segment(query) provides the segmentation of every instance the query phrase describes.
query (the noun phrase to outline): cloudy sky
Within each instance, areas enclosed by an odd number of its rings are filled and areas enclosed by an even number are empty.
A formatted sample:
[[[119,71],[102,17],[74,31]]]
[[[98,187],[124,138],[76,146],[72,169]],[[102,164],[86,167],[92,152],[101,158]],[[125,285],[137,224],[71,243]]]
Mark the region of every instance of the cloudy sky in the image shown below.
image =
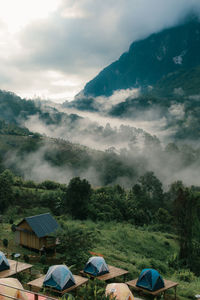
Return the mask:
[[[123,52],[128,50],[129,46],[134,40],[142,38],[152,33],[174,25],[186,16],[191,10],[200,11],[200,0],[0,0],[0,89],[12,91],[23,97],[31,98],[36,97],[53,100],[59,102],[70,100],[83,88],[87,81],[91,79],[103,68],[119,57]]]

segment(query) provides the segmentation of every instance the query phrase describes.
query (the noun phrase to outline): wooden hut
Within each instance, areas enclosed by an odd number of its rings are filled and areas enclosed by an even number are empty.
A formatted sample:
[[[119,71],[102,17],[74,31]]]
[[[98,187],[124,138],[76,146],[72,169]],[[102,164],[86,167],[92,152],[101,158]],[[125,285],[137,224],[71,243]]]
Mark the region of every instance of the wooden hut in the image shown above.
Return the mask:
[[[52,217],[50,213],[44,213],[46,214],[42,214],[34,216],[24,218],[19,224],[17,224],[15,235],[15,239],[16,243],[30,248],[39,250],[44,249],[44,247],[47,249],[55,246],[56,244],[56,238],[51,236],[50,235],[58,229],[58,224],[54,218]]]

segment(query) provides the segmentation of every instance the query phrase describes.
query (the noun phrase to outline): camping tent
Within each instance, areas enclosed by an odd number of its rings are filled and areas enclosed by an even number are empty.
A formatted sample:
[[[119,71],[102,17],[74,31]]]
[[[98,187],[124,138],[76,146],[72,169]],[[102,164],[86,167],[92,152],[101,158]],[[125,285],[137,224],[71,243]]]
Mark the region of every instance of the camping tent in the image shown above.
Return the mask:
[[[152,269],[143,269],[137,281],[136,286],[144,288],[151,291],[155,291],[160,289],[164,287],[164,282],[160,274],[156,270]]]
[[[0,294],[4,294],[4,295],[0,295],[0,299],[3,300],[11,300],[11,298],[4,296],[5,295],[12,297],[23,300],[28,300],[28,298],[25,292],[19,290],[16,288],[23,289],[23,287],[19,281],[17,280],[19,279],[11,278],[1,278],[0,281]],[[5,286],[5,285],[9,285],[11,287]],[[1,284],[6,284],[4,285]]]
[[[99,276],[104,274],[109,273],[109,269],[103,257],[98,256],[94,256],[90,258],[86,264],[84,270],[85,273],[88,273],[94,276]]]
[[[5,256],[3,252],[0,251],[0,271],[6,270],[11,268],[10,267],[10,266],[8,261]]]
[[[116,300],[134,300],[133,294],[131,292],[127,285],[123,283],[111,283],[106,286],[106,296],[110,295],[110,299],[114,299],[112,298],[116,297]]]
[[[70,270],[64,265],[55,265],[50,267],[46,275],[44,280],[43,285],[44,286],[50,287],[56,289],[60,291],[62,291],[76,284],[75,281],[75,280]]]

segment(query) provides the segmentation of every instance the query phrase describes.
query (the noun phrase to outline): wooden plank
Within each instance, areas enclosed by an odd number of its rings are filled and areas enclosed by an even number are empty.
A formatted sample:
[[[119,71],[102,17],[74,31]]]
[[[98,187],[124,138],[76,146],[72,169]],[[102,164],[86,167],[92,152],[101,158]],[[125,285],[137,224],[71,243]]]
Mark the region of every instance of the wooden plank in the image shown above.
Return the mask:
[[[75,275],[73,275],[76,283],[75,285],[69,288],[62,291],[57,290],[49,287],[44,287],[44,288],[52,291],[62,295],[63,294],[77,288],[82,285],[89,281],[88,280],[88,279],[81,276]],[[45,275],[41,277],[27,283],[31,286],[31,287],[39,289],[43,288],[43,283],[45,276]]]
[[[119,276],[126,275],[128,272],[129,271],[119,268],[109,265],[108,264],[109,271],[110,272],[100,276],[94,276],[88,273],[85,273],[83,270],[79,272],[83,275],[86,275],[91,277],[96,278],[103,281],[107,281],[108,280]]]
[[[0,272],[0,278],[4,278],[12,276],[16,274],[32,268],[33,265],[25,263],[14,261],[16,260],[12,260],[8,259],[8,261],[10,265],[10,269],[6,270]],[[16,271],[16,263],[17,265],[17,272]]]
[[[171,288],[179,286],[178,285],[178,283],[168,280],[164,279],[164,283],[165,287],[153,292],[143,288],[136,286],[137,280],[139,279],[134,279],[134,280],[126,282],[126,284],[127,284],[135,290],[137,291],[141,291],[148,294],[155,296],[160,295],[158,294],[163,293],[167,290]]]

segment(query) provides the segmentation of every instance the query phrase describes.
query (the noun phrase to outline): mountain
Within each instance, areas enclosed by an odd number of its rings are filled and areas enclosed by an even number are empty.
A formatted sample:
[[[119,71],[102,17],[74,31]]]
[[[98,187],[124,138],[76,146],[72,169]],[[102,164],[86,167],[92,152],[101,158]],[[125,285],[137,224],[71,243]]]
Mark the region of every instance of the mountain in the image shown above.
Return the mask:
[[[130,47],[128,52],[123,53],[120,58],[104,69],[92,80],[86,84],[83,93],[86,96],[109,96],[116,90],[139,87],[145,89],[151,86],[155,86],[159,81],[159,87],[166,87],[166,84],[169,78],[176,81],[176,75],[179,79],[177,84],[171,85],[172,89],[176,88],[183,87],[186,82],[190,80],[190,76],[195,68],[200,65],[200,23],[196,19],[172,28],[167,29],[151,35],[145,39],[133,42]],[[200,92],[199,80],[192,82],[192,86],[186,87],[189,92],[193,93],[193,85],[195,88],[195,92]],[[199,66],[195,72],[198,72],[198,79],[199,77]]]
[[[199,116],[200,110],[200,22],[195,17],[182,24],[151,35],[145,39],[132,43],[128,52],[124,53],[119,59],[100,72],[94,79],[87,83],[83,91],[78,94],[74,101],[70,102],[65,102],[62,106],[81,110],[85,110],[102,113],[109,116],[134,120],[151,121],[157,120],[164,124],[162,129],[167,132],[170,139],[174,141],[181,140],[194,141],[200,138],[199,125],[200,127],[200,120]],[[125,89],[138,88],[137,94],[128,94]],[[120,90],[124,91],[120,97]]]
[[[73,127],[73,123],[83,118],[75,114],[68,114],[60,112],[55,108],[51,106],[46,102],[35,100],[37,101],[24,99],[11,92],[0,90],[0,120],[3,120],[8,123],[14,124],[19,126],[24,125],[27,120],[34,116],[37,116],[39,121],[40,120],[48,125],[59,125],[64,122],[69,125],[70,123]]]

